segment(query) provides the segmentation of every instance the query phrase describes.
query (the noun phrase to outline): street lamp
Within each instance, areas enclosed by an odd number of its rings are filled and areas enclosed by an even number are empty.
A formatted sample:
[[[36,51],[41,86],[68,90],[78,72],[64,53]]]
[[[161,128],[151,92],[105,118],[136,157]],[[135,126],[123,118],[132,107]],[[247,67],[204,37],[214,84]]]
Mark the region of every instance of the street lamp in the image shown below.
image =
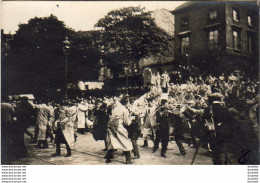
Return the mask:
[[[65,98],[66,100],[68,96],[67,95],[67,87],[68,89],[67,83],[68,85],[67,81],[68,65],[67,61],[68,59],[68,52],[70,48],[70,43],[67,36],[66,36],[64,41],[63,42],[64,46],[63,49],[65,56]]]

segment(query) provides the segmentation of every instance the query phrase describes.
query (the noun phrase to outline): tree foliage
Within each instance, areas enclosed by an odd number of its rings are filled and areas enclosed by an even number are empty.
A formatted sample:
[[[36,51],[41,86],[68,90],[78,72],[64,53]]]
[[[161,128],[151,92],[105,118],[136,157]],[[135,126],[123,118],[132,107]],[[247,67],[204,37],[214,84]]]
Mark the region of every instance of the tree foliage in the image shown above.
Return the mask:
[[[102,28],[102,34],[100,42],[100,45],[104,53],[104,60],[111,69],[116,73],[120,72],[124,66],[138,66],[138,62],[143,58],[152,55],[158,59],[162,59],[165,50],[169,49],[171,37],[164,31],[157,27],[152,17],[151,16],[151,12],[147,12],[145,8],[139,7],[127,7],[109,12],[105,17],[101,19],[97,22],[96,27]]]
[[[57,89],[65,90],[65,60],[64,43],[65,37],[68,37],[70,44],[70,48],[67,53],[68,57],[68,82],[75,82],[78,80],[93,80],[98,78],[96,73],[100,54],[93,43],[92,37],[79,32],[75,32],[74,30],[67,28],[63,22],[57,19],[57,17],[51,15],[48,17],[40,18],[36,17],[30,20],[25,24],[20,24],[18,31],[14,34],[13,39],[10,43],[10,48],[6,56],[3,61],[5,67],[2,71],[2,77],[4,77],[4,85],[8,93],[21,93],[34,92],[40,94],[55,94]]]

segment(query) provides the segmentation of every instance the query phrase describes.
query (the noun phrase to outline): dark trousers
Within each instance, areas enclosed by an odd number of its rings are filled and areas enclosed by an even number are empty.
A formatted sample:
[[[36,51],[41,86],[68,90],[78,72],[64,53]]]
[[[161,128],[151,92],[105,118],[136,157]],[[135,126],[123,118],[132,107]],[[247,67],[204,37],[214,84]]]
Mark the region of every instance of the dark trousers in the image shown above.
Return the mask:
[[[50,137],[51,141],[51,143],[54,139],[53,134],[52,135],[50,127],[51,126],[47,125],[46,138]]]
[[[45,140],[38,140],[38,142],[37,146],[40,147],[41,147],[42,144],[44,146],[42,147],[48,148],[48,144],[47,139]]]
[[[22,157],[26,157],[28,152],[27,151],[24,141],[24,132],[26,131],[16,131],[18,132],[14,132],[12,136],[13,136],[12,141],[13,139],[13,148],[12,153],[14,157],[18,158]]]
[[[56,154],[59,154],[60,156],[61,152],[60,147],[60,143],[56,143]],[[69,155],[71,155],[71,149],[68,144],[69,143],[65,142],[67,153]]]
[[[71,149],[67,142],[61,129],[62,128],[58,128],[56,132],[55,140],[56,146],[56,154],[60,155],[61,154],[60,145],[62,143],[64,143],[66,146],[68,156],[69,155],[71,155]]]
[[[37,126],[35,126],[34,136],[34,140],[32,141],[37,142],[37,139],[39,131],[39,127]]]
[[[137,143],[137,138],[139,137],[134,136],[132,138],[131,136],[131,141],[133,146],[133,150],[134,156],[139,157],[140,157],[139,149]]]
[[[165,153],[166,152],[169,140],[169,132],[164,130],[157,129],[156,131],[155,129],[155,135],[154,150],[158,149],[159,148],[159,144],[161,141],[162,145],[161,153]]]
[[[226,162],[226,152],[227,154],[226,144],[224,140],[220,139],[216,139],[215,139],[213,144],[212,142],[212,156],[213,164],[216,165],[224,165]]]
[[[184,138],[180,135],[175,135],[175,141],[178,147],[181,154],[184,154],[186,152],[182,143],[182,138]]]

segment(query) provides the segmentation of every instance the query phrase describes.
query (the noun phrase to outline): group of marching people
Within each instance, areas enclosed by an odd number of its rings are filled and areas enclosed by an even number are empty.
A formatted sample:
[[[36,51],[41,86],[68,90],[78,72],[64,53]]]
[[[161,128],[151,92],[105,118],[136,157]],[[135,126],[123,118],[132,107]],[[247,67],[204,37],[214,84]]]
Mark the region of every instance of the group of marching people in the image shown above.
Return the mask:
[[[191,77],[184,83],[171,83],[167,73],[152,75],[149,69],[147,75],[151,74],[151,78],[146,76],[148,91],[141,96],[130,96],[121,94],[111,97],[95,98],[72,100],[66,100],[60,103],[52,103],[48,101],[40,101],[34,104],[24,97],[18,102],[12,103],[2,100],[1,106],[2,122],[2,162],[8,162],[14,157],[27,157],[27,152],[24,141],[24,134],[30,135],[33,143],[37,143],[36,148],[48,148],[48,138],[56,143],[56,151],[52,156],[61,156],[60,144],[66,144],[67,157],[71,156],[71,150],[77,140],[77,133],[92,132],[94,140],[103,140],[105,144],[106,158],[107,163],[111,162],[114,157],[114,152],[119,149],[123,150],[126,158],[126,164],[133,164],[131,152],[136,159],[141,158],[137,141],[139,137],[143,137],[143,147],[148,147],[149,141],[153,143],[153,152],[157,151],[161,142],[161,156],[167,158],[166,153],[169,141],[174,139],[179,149],[181,155],[185,155],[186,151],[183,145],[184,142],[197,149],[201,146],[205,147],[212,155],[214,164],[230,164],[230,147],[237,146],[242,149],[249,149],[251,153],[251,164],[259,163],[258,151],[259,143],[258,130],[259,122],[258,118],[259,104],[258,92],[259,83],[238,75],[232,74],[228,76],[221,74],[218,78],[210,75],[205,78],[199,77]],[[33,124],[35,126],[34,135],[27,129]]]

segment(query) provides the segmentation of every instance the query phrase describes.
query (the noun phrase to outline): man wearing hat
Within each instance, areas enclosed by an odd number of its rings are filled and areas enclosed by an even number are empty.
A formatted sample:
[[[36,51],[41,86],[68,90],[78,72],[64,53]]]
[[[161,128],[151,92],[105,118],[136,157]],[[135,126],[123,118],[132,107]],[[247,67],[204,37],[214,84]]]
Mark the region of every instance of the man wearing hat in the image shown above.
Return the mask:
[[[204,114],[204,118],[206,122],[207,120],[209,124],[212,124],[211,128],[212,126],[213,135],[211,143],[212,153],[213,164],[225,164],[226,162],[227,149],[227,145],[230,140],[232,128],[233,125],[231,124],[233,120],[227,108],[222,105],[222,95],[218,93],[213,93],[215,94],[210,95],[208,99],[209,107],[205,109]]]
[[[156,122],[155,111],[156,113],[156,106],[153,101],[153,99],[149,98],[148,101],[148,105],[145,112],[144,121],[144,131],[143,133],[144,143],[143,147],[148,147],[148,142],[149,136],[153,142],[154,140],[154,135],[152,127],[153,127]]]
[[[154,128],[155,130],[155,139],[153,151],[154,153],[159,148],[159,144],[161,141],[162,145],[161,154],[162,157],[166,157],[166,152],[169,140],[170,130],[170,122],[168,106],[168,102],[166,97],[162,98],[161,99],[161,105],[155,114],[156,116],[156,124]]]

